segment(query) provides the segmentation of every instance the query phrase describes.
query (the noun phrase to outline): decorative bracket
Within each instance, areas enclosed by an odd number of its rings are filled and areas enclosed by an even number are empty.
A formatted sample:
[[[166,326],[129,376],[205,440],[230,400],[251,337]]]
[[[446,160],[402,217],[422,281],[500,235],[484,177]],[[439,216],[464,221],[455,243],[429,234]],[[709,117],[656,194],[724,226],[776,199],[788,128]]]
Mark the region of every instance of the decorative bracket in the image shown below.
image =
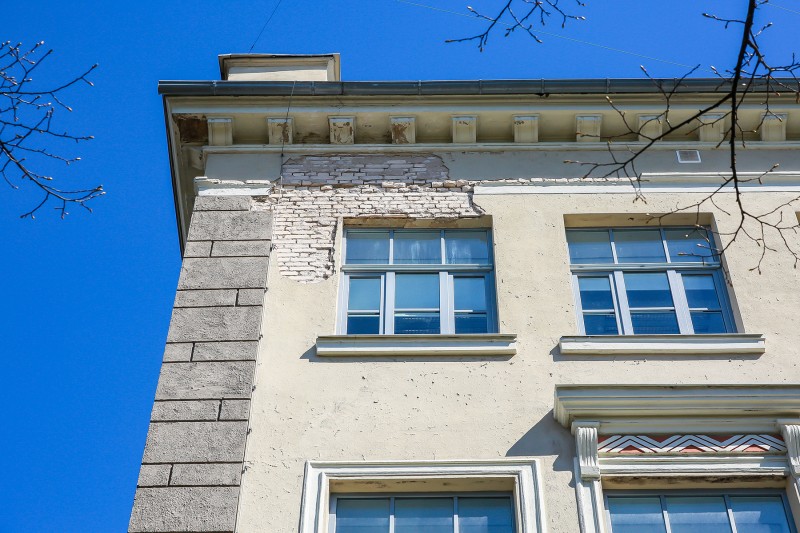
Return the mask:
[[[600,141],[602,122],[602,115],[576,115],[576,142],[596,142]]]
[[[330,144],[354,144],[355,121],[355,117],[351,116],[349,117],[329,117]]]
[[[390,121],[391,138],[393,144],[416,144],[416,124],[415,117],[399,116],[391,116]]]
[[[700,117],[701,125],[698,129],[699,133],[699,141],[704,142],[719,142],[723,141],[725,134],[725,114],[706,114]]]
[[[279,145],[292,144],[293,140],[293,119],[284,117],[285,118],[267,118],[268,134],[269,145]]]
[[[600,478],[600,470],[598,456],[598,429],[601,423],[593,421],[574,421],[571,428],[576,440],[576,449],[579,465],[580,476],[582,480],[595,480]]]
[[[207,119],[208,127],[208,141],[210,146],[229,146],[233,144],[232,129],[232,118],[226,117],[210,117]]]
[[[452,143],[475,143],[477,136],[477,115],[469,115],[467,116],[452,116]]]
[[[659,137],[662,133],[663,129],[662,127],[663,123],[661,115],[638,115],[638,140],[641,142],[646,142]]]
[[[787,458],[791,475],[794,477],[796,481],[800,481],[800,419],[778,419],[777,423],[780,429],[786,445]]]
[[[538,115],[530,115],[528,116],[514,116],[513,129],[515,143],[537,143],[539,139],[538,131],[539,117]]]
[[[760,137],[762,141],[781,142],[786,140],[786,124],[788,116],[787,114],[780,114],[770,113],[763,116],[760,132]]]

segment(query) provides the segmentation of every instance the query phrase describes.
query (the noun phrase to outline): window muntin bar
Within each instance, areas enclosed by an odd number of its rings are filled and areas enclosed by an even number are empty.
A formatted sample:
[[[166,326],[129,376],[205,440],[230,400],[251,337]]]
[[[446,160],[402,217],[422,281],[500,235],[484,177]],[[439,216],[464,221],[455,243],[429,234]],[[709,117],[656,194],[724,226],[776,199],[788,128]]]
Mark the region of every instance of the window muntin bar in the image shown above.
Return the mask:
[[[342,295],[340,300],[339,331],[348,334],[366,333],[395,334],[436,334],[489,333],[497,330],[494,302],[494,282],[489,230],[483,229],[445,230],[394,230],[346,229],[345,233]],[[376,315],[374,307],[362,310],[365,286],[369,285],[374,293],[373,281],[353,284],[353,278],[377,278],[383,283],[381,303]],[[351,297],[350,290],[359,293]]]
[[[587,335],[674,334],[727,333],[735,330],[723,283],[719,259],[707,228],[654,228],[568,229],[567,233],[581,333]],[[608,277],[611,289],[600,288],[601,280]],[[614,308],[605,307],[609,293],[614,303]],[[604,305],[593,300],[604,298]],[[596,285],[593,292],[589,285]]]

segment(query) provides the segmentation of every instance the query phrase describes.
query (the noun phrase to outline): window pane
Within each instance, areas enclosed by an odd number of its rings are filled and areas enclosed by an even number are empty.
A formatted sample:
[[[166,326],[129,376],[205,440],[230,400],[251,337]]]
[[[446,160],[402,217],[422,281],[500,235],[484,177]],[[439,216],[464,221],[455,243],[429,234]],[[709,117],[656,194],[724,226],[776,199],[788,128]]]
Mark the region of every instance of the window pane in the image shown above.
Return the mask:
[[[427,232],[395,232],[394,237],[394,264],[441,264],[441,244],[439,231]]]
[[[631,319],[634,331],[634,334],[676,334],[680,333],[676,316],[674,311],[668,312],[631,312]]]
[[[436,334],[440,333],[440,324],[439,313],[423,313],[401,312],[395,312],[395,322],[394,326],[395,334]]]
[[[484,313],[455,313],[455,334],[484,333],[488,333],[488,316]]]
[[[395,533],[453,533],[454,509],[453,498],[395,498]]]
[[[376,311],[380,309],[381,278],[364,278],[350,277],[348,301],[348,310],[352,311],[357,310]]]
[[[385,231],[383,232],[347,232],[346,257],[345,263],[349,264],[388,264],[389,260],[389,233]]]
[[[347,319],[347,334],[351,335],[360,334],[380,334],[380,319],[379,315],[349,315]]]
[[[738,497],[730,497],[730,502],[735,524],[739,532],[754,533],[789,533],[790,531],[785,510],[783,505],[782,498],[778,496],[768,497],[736,496]]]
[[[578,278],[581,306],[585,310],[610,310],[614,309],[610,283],[608,276],[598,277],[584,277],[582,276]]]
[[[707,497],[688,496],[684,497],[666,497],[666,506],[672,533],[731,533],[727,511],[723,497]]]
[[[471,498],[463,497],[458,499],[459,527],[459,533],[513,533],[513,513],[511,500],[507,498]]]
[[[691,316],[693,325],[694,333],[699,334],[726,333],[727,331],[724,321],[723,316],[721,312],[691,312]]]
[[[623,497],[609,497],[607,501],[613,533],[666,533],[659,497],[645,498]]]
[[[454,290],[454,304],[456,310],[465,311],[486,311],[486,283],[484,277],[465,277],[457,276],[453,278]]]
[[[380,499],[345,499],[339,498],[336,504],[336,533],[389,533],[389,517],[390,507],[388,498]]]
[[[697,308],[715,310],[720,308],[720,304],[715,285],[714,280],[712,275],[683,275],[682,279],[688,303],[690,308]]]
[[[653,307],[672,307],[673,303],[668,278],[666,272],[656,272],[654,273],[625,273],[624,278],[627,294],[629,306],[632,308]]]
[[[682,228],[678,229],[666,229],[665,232],[671,262],[700,262],[712,260],[716,262],[718,259],[715,255],[714,244],[706,230],[697,228]]]
[[[584,327],[586,335],[614,335],[618,334],[618,330],[615,316],[612,312],[611,314],[584,314]]]
[[[439,309],[439,274],[395,274],[395,309]]]
[[[665,262],[666,260],[660,230],[613,230],[618,263],[644,263]]]
[[[570,258],[572,264],[613,263],[613,259],[608,231],[569,230],[567,233]]]
[[[445,231],[446,249],[446,260],[448,264],[461,264],[465,263],[484,264],[489,263],[488,235],[486,231]]]

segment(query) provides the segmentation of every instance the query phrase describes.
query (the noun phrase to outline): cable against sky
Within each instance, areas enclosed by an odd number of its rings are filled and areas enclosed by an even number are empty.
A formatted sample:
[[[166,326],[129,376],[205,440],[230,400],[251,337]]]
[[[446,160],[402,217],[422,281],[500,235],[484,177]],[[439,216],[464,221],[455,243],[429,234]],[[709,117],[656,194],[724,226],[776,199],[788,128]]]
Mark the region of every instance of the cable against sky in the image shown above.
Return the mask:
[[[263,33],[275,14],[282,1],[283,0],[278,0],[278,1],[261,29],[258,35],[249,49],[247,53],[251,53],[253,49],[263,34]]]

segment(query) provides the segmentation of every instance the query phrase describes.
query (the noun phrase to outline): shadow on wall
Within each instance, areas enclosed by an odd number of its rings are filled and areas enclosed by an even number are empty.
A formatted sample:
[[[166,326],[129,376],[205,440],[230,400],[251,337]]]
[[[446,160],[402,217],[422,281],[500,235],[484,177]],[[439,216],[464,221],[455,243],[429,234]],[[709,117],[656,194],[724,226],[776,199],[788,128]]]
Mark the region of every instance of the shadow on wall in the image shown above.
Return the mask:
[[[570,432],[561,426],[555,419],[551,410],[520,438],[506,453],[506,457],[531,456],[555,456],[553,467],[555,471],[573,471],[573,459],[575,455],[574,440]]]
[[[395,357],[383,355],[343,356],[329,356],[321,357],[316,354],[316,346],[310,346],[299,358],[316,363],[379,363],[396,362],[400,363],[405,362],[435,362],[458,363],[492,361],[509,361],[514,355],[495,355],[453,356],[431,356],[427,355]]]

